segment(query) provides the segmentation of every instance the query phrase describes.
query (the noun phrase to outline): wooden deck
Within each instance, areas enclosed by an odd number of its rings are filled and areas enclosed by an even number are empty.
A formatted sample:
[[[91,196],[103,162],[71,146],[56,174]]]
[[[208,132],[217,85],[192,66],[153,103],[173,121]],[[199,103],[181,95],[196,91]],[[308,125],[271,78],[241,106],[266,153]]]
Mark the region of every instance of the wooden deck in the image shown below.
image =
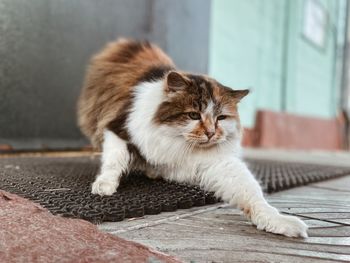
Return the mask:
[[[107,223],[100,225],[100,229],[117,235],[130,240],[136,241],[161,251],[178,257],[186,262],[321,262],[337,262],[341,261],[350,262],[350,176],[314,184],[273,194],[268,197],[270,203],[286,213],[301,216],[309,226],[309,239],[295,239],[271,234],[256,230],[242,215],[239,210],[220,205],[181,211],[173,213],[166,213],[156,216],[150,216],[140,219],[127,222],[113,223]]]

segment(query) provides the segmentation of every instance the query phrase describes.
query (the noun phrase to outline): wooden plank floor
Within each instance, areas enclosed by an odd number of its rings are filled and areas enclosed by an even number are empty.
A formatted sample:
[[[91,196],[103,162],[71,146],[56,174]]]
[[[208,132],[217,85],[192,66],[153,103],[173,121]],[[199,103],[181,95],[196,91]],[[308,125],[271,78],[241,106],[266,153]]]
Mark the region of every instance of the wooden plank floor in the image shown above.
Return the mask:
[[[300,216],[310,226],[308,239],[298,239],[288,238],[259,231],[248,222],[238,210],[226,206],[199,210],[199,211],[182,212],[174,213],[163,214],[161,220],[156,216],[119,224],[101,224],[100,229],[116,234],[124,238],[144,244],[169,254],[174,255],[187,262],[321,262],[350,262],[350,176],[314,184],[277,193],[268,197],[270,203],[286,213]]]

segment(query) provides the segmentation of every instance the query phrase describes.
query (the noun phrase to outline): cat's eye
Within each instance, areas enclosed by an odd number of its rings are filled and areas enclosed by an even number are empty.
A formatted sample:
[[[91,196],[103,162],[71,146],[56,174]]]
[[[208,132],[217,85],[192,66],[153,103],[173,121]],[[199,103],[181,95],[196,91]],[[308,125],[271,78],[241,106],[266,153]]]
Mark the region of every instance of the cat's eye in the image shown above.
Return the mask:
[[[217,118],[217,120],[223,120],[227,118],[227,116],[225,115],[219,115]]]
[[[196,120],[200,120],[201,119],[201,115],[199,113],[195,112],[189,112],[188,115],[191,119]]]

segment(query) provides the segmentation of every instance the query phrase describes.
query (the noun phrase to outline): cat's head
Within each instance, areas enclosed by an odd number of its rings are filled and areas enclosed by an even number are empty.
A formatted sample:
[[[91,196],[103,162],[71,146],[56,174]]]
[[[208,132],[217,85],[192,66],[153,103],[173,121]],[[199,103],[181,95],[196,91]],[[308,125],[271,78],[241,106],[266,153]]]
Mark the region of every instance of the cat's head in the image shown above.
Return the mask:
[[[169,132],[172,136],[181,137],[189,144],[198,148],[211,148],[222,143],[240,139],[241,129],[237,106],[238,102],[250,92],[247,90],[234,90],[224,86],[213,79],[200,75],[193,75],[174,71],[170,71],[165,78],[165,99],[158,108],[155,118],[156,123],[160,125],[165,125],[169,127]]]

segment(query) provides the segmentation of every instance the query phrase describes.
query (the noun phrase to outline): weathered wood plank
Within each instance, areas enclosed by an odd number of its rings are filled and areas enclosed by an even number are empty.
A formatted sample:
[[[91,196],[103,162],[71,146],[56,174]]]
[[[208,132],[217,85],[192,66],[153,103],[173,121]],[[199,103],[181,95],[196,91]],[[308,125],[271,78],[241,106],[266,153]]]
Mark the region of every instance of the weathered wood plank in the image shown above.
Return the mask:
[[[318,187],[307,186],[278,193],[268,197],[271,203],[283,211],[290,214],[301,215],[306,223],[310,226],[308,239],[294,239],[263,232],[258,230],[247,221],[239,210],[224,206],[220,208],[212,207],[208,210],[193,214],[189,213],[174,220],[174,213],[169,221],[164,216],[159,223],[143,227],[137,230],[121,232],[117,233],[122,237],[145,244],[164,252],[178,256],[187,262],[287,262],[350,262],[350,227],[342,224],[350,224],[350,195],[345,191],[340,191],[322,187],[329,184],[333,187],[344,186],[350,186],[350,176],[338,179],[336,183],[332,181],[318,183]],[[151,221],[153,217],[147,217],[143,222]],[[132,226],[137,226],[137,219]],[[126,222],[124,228],[128,227]]]

